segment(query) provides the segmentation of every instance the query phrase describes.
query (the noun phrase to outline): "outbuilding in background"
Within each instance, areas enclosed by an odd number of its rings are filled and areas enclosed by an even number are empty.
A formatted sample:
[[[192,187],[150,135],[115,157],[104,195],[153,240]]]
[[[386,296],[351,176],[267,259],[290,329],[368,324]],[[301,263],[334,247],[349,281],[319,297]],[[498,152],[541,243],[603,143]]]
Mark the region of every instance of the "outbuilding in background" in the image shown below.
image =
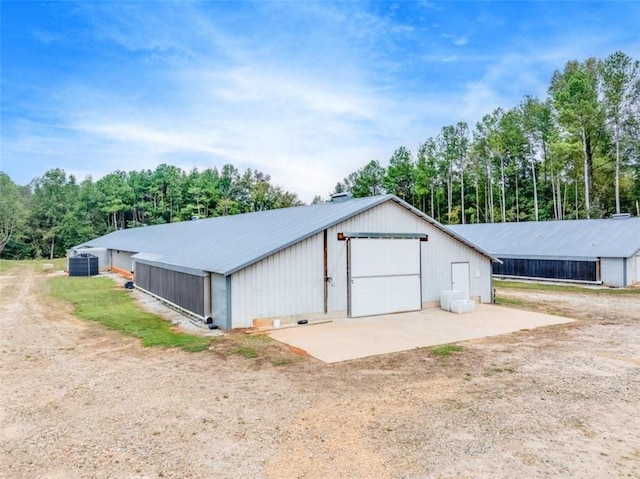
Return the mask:
[[[484,249],[503,262],[493,264],[493,273],[496,277],[538,279],[599,284],[615,287],[626,287],[640,282],[640,218],[633,218],[628,215],[617,215],[608,219],[576,220],[458,225],[450,226],[451,230]]]

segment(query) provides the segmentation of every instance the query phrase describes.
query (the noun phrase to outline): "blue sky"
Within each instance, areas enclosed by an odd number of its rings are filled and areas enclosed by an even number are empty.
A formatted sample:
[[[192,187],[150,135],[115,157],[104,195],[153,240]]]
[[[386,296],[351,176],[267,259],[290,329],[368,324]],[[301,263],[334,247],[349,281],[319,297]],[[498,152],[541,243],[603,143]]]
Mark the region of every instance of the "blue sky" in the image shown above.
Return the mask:
[[[395,149],[404,145],[412,151],[446,125],[465,120],[472,126],[485,114],[498,107],[508,108],[517,105],[525,95],[544,97],[553,72],[571,59],[603,58],[617,50],[640,59],[640,2],[311,2],[80,1],[0,1],[1,34],[1,103],[0,170],[22,185],[52,168],[61,167],[81,180],[89,174],[95,179],[114,170],[152,169],[164,162],[187,170],[234,164],[238,169],[256,168],[272,176],[272,180],[309,202],[316,193],[326,198],[336,182],[375,158],[385,165]]]

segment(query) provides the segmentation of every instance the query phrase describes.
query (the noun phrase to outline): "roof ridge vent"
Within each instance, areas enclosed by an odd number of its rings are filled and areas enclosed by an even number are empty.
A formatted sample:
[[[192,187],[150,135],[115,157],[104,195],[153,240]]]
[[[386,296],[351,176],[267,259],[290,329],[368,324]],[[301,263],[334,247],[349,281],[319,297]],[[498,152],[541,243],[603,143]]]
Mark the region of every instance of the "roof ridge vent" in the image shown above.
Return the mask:
[[[348,200],[352,199],[352,193],[347,191],[347,192],[336,193],[336,194],[331,195],[331,202],[335,203],[348,201]]]
[[[611,219],[618,220],[624,219],[628,219],[632,216],[631,215],[630,213],[616,213],[618,214],[613,214],[611,215]]]

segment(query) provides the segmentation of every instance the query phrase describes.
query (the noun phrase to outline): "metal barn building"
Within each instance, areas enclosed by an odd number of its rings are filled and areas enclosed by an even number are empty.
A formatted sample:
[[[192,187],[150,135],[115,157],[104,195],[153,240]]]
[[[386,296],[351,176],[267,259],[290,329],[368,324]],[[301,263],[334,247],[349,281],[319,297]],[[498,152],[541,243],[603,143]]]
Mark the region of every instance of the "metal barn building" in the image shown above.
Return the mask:
[[[499,258],[503,263],[493,263],[493,275],[502,277],[532,278],[602,284],[607,286],[624,287],[640,282],[640,218],[631,218],[625,214],[609,219],[578,220],[458,225],[449,228]]]
[[[78,246],[73,249],[104,248],[108,251],[109,269],[125,274],[134,273],[136,286],[202,318],[212,317],[215,324],[224,329],[251,327],[256,318],[282,318],[355,317],[415,310],[437,303],[443,290],[462,289],[475,301],[491,302],[491,263],[495,258],[393,195],[382,196],[129,229],[116,231]]]

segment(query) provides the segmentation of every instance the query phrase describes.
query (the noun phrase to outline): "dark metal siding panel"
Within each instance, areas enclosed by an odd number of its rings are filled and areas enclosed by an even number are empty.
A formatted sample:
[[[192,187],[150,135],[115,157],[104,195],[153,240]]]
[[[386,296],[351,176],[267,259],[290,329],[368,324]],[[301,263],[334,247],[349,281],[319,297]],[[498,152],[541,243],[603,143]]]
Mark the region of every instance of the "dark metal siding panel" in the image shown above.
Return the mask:
[[[198,315],[204,316],[204,278],[140,263],[136,263],[136,284],[140,287]]]
[[[575,280],[578,281],[597,281],[597,261],[552,260],[534,259],[510,258],[500,258],[503,264],[493,263],[493,274],[499,276],[515,276],[539,278]]]

